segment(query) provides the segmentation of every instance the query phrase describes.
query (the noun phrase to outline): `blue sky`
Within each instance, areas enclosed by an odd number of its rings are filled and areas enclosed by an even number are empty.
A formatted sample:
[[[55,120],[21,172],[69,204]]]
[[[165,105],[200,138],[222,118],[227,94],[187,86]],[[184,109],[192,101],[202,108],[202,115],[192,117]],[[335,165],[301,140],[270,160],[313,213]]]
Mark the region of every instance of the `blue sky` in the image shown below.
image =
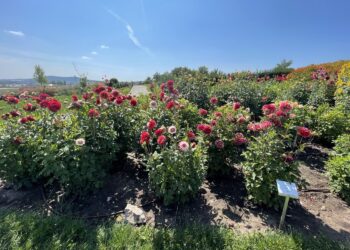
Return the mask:
[[[282,59],[292,59],[294,67],[343,59],[350,59],[350,28],[349,21],[350,1],[346,0],[239,0],[130,0],[126,1],[70,0],[51,1],[45,0],[13,0],[2,2],[0,10],[0,78],[13,78],[32,77],[34,65],[39,63],[49,75],[71,76],[77,75],[76,70],[81,74],[87,74],[90,79],[100,79],[104,75],[124,80],[142,80],[156,72],[163,72],[178,66],[186,66],[194,68],[204,65],[212,69],[217,68],[226,72],[241,70],[258,70],[271,68]]]

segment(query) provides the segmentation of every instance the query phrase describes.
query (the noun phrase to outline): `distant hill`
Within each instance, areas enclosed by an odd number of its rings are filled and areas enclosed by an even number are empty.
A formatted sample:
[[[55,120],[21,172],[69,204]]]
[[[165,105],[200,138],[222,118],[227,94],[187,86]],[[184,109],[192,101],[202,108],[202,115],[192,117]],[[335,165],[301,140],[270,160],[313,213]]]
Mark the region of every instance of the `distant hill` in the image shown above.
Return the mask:
[[[79,77],[74,76],[70,77],[52,76],[47,76],[49,83],[56,84],[60,83],[61,84],[66,83],[64,84],[71,85],[78,84],[79,82]],[[0,79],[0,85],[33,85],[37,84],[36,81],[30,78],[26,79]]]

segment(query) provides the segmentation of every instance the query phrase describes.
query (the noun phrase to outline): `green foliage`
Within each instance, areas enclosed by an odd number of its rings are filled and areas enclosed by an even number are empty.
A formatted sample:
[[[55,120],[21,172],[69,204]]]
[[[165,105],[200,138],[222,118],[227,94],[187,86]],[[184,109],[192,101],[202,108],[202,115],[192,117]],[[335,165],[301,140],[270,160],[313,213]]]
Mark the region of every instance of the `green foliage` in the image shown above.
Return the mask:
[[[332,157],[327,161],[326,165],[326,169],[327,169],[331,187],[333,191],[339,194],[343,199],[349,203],[350,203],[350,154],[348,154],[343,156],[341,155],[337,155]]]
[[[350,154],[350,134],[342,134],[335,140],[335,144],[334,149],[337,155],[343,155]]]
[[[165,206],[166,205],[179,202],[180,203],[186,202],[196,194],[204,180],[207,169],[206,164],[206,154],[205,149],[198,145],[193,149],[183,152],[177,149],[177,145],[173,144],[170,148],[165,149],[158,152],[154,152],[149,158],[147,164],[147,168],[149,172],[149,180],[151,188],[154,190],[156,195],[163,198]]]
[[[299,182],[300,178],[299,177],[298,164],[295,162],[286,162],[283,158],[284,153],[285,155],[286,149],[284,143],[279,137],[276,131],[272,130],[252,139],[255,139],[249,144],[247,149],[243,154],[245,160],[243,163],[243,171],[245,178],[245,184],[250,199],[255,203],[278,207],[282,205],[283,199],[277,195],[276,180],[279,179],[291,182]]]
[[[346,114],[344,106],[329,107],[328,103],[323,105],[319,106],[316,112],[317,121],[315,125],[315,130],[321,139],[329,143],[330,143],[334,140],[340,135],[344,133],[350,129],[349,117]]]

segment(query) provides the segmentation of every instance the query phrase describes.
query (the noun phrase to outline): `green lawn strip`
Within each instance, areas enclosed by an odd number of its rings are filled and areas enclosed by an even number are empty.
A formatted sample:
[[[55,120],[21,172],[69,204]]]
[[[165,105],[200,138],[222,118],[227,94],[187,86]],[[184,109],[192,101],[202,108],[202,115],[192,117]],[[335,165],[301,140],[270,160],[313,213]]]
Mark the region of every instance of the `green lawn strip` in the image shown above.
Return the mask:
[[[286,233],[271,231],[266,233],[238,234],[229,229],[213,226],[193,225],[175,229],[155,229],[147,226],[133,227],[129,225],[114,223],[104,223],[97,226],[93,226],[81,220],[56,216],[47,217],[36,213],[26,213],[11,211],[0,211],[0,249],[281,249],[285,250],[298,249],[350,249],[348,244],[332,241],[320,236],[311,238],[294,232]]]

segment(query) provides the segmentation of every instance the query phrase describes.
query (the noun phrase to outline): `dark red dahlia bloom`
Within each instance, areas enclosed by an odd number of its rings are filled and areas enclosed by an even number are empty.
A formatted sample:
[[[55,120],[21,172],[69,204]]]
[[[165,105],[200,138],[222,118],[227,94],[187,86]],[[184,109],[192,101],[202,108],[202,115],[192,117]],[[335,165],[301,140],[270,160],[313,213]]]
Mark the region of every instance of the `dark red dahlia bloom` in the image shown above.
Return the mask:
[[[287,114],[281,110],[278,110],[276,113],[277,116],[280,117],[287,117]]]
[[[163,128],[160,128],[156,129],[154,133],[155,133],[156,136],[158,136],[162,135],[165,131],[165,129]]]
[[[298,127],[297,132],[298,135],[304,138],[308,138],[312,136],[312,134],[311,130],[307,129],[309,128],[303,127]]]
[[[167,102],[166,107],[166,109],[171,109],[175,106],[175,102],[173,100],[169,100],[171,101]]]
[[[161,83],[160,87],[163,93],[165,87],[165,83]]]
[[[60,110],[61,108],[61,104],[58,100],[54,99],[50,99],[52,100],[49,100],[47,108],[52,112],[56,112]]]
[[[165,96],[165,94],[166,93],[162,92],[160,94],[160,100],[163,101]]]
[[[71,99],[73,102],[77,102],[78,101],[78,97],[76,95],[72,95],[71,98]]]
[[[222,113],[220,112],[216,112],[213,114],[217,117],[222,117]]]
[[[215,97],[211,97],[210,99],[210,103],[214,105],[218,103],[218,98],[214,96]]]
[[[214,144],[215,144],[216,148],[221,149],[225,148],[224,147],[224,143],[221,139],[217,139]]]
[[[294,158],[292,154],[288,153],[289,154],[284,154],[283,157],[284,162],[289,163],[293,162],[294,160]]]
[[[47,99],[43,100],[40,102],[40,106],[43,108],[47,108],[49,105],[49,100],[45,100]]]
[[[147,144],[149,143],[150,139],[150,134],[146,131],[142,131],[140,137],[140,144],[146,143]]]
[[[276,111],[276,107],[274,103],[269,103],[271,104],[267,104],[263,105],[262,110],[265,115],[268,115],[274,113]]]
[[[188,139],[190,140],[194,140],[196,137],[195,133],[192,131],[188,131],[187,134]]]
[[[211,126],[216,126],[217,124],[217,120],[214,119],[210,122]]]
[[[8,96],[4,98],[6,99],[5,100],[10,104],[18,104],[19,103],[19,99],[16,97],[12,96]]]
[[[242,123],[246,122],[246,118],[244,116],[240,116],[237,120],[238,125],[239,124],[244,124]]]
[[[17,117],[21,115],[22,114],[18,111],[14,110],[15,111],[11,111],[10,114],[12,117]]]
[[[90,109],[88,112],[88,116],[91,118],[99,117],[99,115],[100,115],[98,111],[94,109]]]
[[[38,97],[40,100],[45,100],[51,96],[45,93],[40,93]]]
[[[238,102],[234,102],[233,104],[233,108],[234,110],[238,110],[241,106],[242,105]]]
[[[108,93],[110,92],[105,91],[101,91],[103,92],[100,92],[99,96],[103,99],[109,99],[110,94]]]
[[[206,124],[199,124],[197,127],[197,129],[208,135],[211,134],[212,131],[212,127],[210,125]]]
[[[123,103],[124,100],[123,97],[119,96],[117,98],[116,96],[115,103],[115,104],[119,105]]]
[[[28,121],[35,121],[35,118],[34,117],[30,115],[31,116],[27,116]]]
[[[238,146],[243,144],[247,143],[247,140],[242,133],[236,133],[233,139],[233,143]]]
[[[199,115],[204,116],[208,114],[208,111],[204,109],[200,108],[198,112]]]
[[[23,107],[24,110],[28,112],[33,111],[36,109],[36,106],[35,106],[30,103],[26,103]]]
[[[101,85],[100,85],[98,86],[94,89],[93,90],[95,93],[99,94],[103,91],[107,89],[103,86]]]
[[[28,122],[28,121],[27,117],[23,117],[19,119],[19,123],[24,124]]]
[[[100,105],[101,104],[101,100],[98,96],[96,99],[96,105]]]
[[[291,111],[292,107],[290,103],[287,101],[281,101],[279,105],[279,110],[280,110],[285,113],[289,113],[287,112]]]
[[[91,93],[84,93],[83,96],[82,96],[85,101],[91,98],[93,94]]]
[[[147,126],[149,130],[153,130],[156,126],[157,124],[155,120],[154,119],[150,119],[148,123],[147,122]]]
[[[120,94],[118,90],[113,90],[111,94],[115,97],[118,97]]]
[[[112,92],[113,88],[109,86],[108,88],[107,86],[107,91],[110,92]]]
[[[130,103],[131,106],[136,106],[138,103],[136,98],[131,98]]]
[[[160,135],[157,139],[157,143],[160,145],[164,145],[166,142],[167,141],[166,136],[162,135]]]

